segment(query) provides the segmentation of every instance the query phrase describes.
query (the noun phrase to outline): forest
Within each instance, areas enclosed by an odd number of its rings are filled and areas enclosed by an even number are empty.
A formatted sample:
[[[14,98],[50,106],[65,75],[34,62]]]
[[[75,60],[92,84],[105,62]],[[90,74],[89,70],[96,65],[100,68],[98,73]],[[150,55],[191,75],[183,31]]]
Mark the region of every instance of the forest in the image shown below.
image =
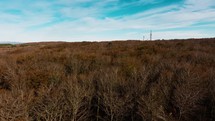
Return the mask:
[[[0,121],[215,121],[215,37],[208,39],[167,40],[145,41],[132,40],[122,41],[90,42],[49,42],[27,43],[12,45],[7,44],[0,46]]]

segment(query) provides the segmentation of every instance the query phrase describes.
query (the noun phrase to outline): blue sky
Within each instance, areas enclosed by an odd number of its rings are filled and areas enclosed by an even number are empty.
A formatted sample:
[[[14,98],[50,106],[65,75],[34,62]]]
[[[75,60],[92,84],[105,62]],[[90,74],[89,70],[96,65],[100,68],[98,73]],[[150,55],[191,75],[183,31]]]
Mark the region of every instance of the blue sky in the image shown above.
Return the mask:
[[[30,42],[37,41],[94,41],[113,40],[142,39],[143,35],[147,40],[149,37],[149,31],[153,30],[153,39],[190,38],[215,37],[215,0],[0,0],[0,41]]]

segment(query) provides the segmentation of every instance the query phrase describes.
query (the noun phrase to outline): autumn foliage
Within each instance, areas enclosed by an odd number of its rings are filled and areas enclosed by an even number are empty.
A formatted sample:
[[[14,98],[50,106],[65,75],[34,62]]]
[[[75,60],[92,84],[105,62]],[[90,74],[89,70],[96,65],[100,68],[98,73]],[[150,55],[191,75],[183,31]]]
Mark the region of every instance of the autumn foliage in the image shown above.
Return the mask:
[[[124,41],[102,42],[77,42],[71,43],[61,42],[31,43],[9,46],[0,46],[0,121],[211,121],[215,120],[215,39],[210,39],[168,40],[156,41]]]

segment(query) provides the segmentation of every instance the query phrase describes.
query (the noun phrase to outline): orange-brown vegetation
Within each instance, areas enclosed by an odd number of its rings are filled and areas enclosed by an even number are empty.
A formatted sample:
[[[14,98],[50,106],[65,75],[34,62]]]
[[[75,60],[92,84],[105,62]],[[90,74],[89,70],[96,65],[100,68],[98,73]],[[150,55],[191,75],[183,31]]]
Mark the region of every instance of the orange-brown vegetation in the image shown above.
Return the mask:
[[[191,40],[153,41],[124,41],[102,42],[85,42],[69,43],[59,42],[22,44],[11,47],[0,47],[0,121],[215,121],[215,39],[194,39]]]

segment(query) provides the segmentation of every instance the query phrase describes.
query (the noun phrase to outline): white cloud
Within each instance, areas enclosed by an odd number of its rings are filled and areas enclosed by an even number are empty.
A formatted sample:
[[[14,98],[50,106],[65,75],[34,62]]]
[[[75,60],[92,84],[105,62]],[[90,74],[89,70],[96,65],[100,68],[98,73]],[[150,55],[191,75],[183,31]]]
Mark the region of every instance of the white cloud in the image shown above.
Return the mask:
[[[172,31],[158,32],[154,32],[153,35],[155,40],[158,39],[176,39],[191,38],[206,38],[212,35],[208,34],[210,33],[205,33],[200,31],[196,31],[195,30],[191,31]]]
[[[29,41],[50,40],[99,40],[126,39],[142,39],[142,36],[145,35],[147,40],[148,31],[152,29],[154,31],[154,38],[157,39],[183,38],[202,37],[210,37],[215,35],[212,31],[208,33],[207,27],[215,26],[212,22],[215,22],[215,9],[211,7],[215,5],[214,0],[186,0],[183,5],[171,5],[158,8],[152,9],[132,15],[120,17],[106,17],[105,12],[119,9],[115,5],[111,8],[104,8],[107,4],[116,4],[115,0],[100,1],[96,1],[93,6],[85,8],[78,6],[81,3],[88,2],[92,2],[92,0],[61,0],[51,3],[44,1],[41,3],[30,4],[25,8],[23,5],[21,11],[23,12],[24,16],[8,14],[9,13],[0,12],[0,27],[2,28],[0,31],[0,41],[21,41],[25,42]],[[57,18],[56,13],[61,15],[63,17],[69,18],[69,20],[63,21],[53,24],[47,24],[53,22]],[[197,26],[204,27],[204,30],[198,29],[200,30],[189,29],[193,28],[193,24],[203,23],[201,22],[210,22],[210,26],[206,24]],[[63,5],[57,9],[52,8],[52,5]],[[171,31],[168,29],[176,29],[175,31]],[[146,0],[141,0],[142,3],[146,2]],[[125,4],[121,7],[128,5],[129,4]],[[68,6],[72,4],[76,6]],[[21,6],[19,5],[11,5],[14,6]],[[155,2],[154,0],[149,2]],[[41,10],[36,12],[35,10]],[[176,30],[180,28],[180,31]],[[183,32],[183,28],[186,29]],[[29,9],[32,7],[34,9]],[[104,17],[106,18],[99,18]]]
[[[185,7],[189,9],[190,10],[195,11],[196,10],[200,10],[207,9],[215,5],[215,4],[214,0],[186,0],[185,3]]]

